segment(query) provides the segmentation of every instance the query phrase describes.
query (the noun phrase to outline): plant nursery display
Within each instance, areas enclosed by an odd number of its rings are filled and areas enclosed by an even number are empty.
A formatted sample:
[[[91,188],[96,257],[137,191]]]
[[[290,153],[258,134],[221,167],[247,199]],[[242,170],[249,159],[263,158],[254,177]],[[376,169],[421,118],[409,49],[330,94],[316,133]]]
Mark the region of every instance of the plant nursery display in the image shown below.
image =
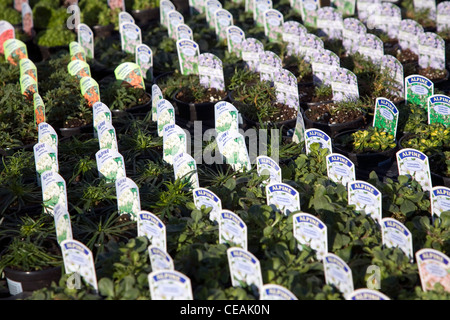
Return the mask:
[[[449,67],[450,1],[413,0],[390,1],[236,0],[122,0],[118,1],[0,0],[0,299],[11,300],[361,300],[450,300],[450,94]]]

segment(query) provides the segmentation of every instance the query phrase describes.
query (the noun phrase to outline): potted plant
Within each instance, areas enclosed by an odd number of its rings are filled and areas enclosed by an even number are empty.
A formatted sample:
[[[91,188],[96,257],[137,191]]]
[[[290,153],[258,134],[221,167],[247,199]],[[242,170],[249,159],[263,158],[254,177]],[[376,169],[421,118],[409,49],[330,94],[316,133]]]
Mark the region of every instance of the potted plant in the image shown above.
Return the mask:
[[[112,35],[114,31],[118,31],[119,26],[118,23],[118,15],[121,11],[120,8],[111,9],[106,2],[93,2],[85,0],[81,0],[78,4],[80,8],[80,21],[91,27],[95,35],[95,37],[100,38],[108,37]]]
[[[137,24],[142,28],[144,28],[154,22],[159,21],[159,0],[146,1],[138,0],[125,0],[126,8],[130,10],[131,14],[135,20]]]

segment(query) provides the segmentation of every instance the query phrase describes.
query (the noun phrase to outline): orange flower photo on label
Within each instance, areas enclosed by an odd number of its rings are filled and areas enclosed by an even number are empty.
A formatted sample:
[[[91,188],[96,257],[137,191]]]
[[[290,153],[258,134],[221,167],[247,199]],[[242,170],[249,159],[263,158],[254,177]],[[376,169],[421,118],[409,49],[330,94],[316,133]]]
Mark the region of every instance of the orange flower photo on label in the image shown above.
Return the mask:
[[[43,122],[45,122],[45,115],[44,108],[43,106],[39,106],[35,108],[35,125],[37,130],[39,125],[39,124]]]
[[[89,107],[92,107],[94,103],[98,102],[99,100],[99,94],[97,88],[93,87],[91,87],[85,92],[84,97],[87,100]]]

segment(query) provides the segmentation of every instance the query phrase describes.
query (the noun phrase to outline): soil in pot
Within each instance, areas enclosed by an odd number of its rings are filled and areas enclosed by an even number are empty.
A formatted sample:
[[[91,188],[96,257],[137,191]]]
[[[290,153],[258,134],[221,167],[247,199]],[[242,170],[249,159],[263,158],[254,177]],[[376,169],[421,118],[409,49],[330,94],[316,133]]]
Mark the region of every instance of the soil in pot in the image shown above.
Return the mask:
[[[327,86],[316,86],[304,85],[299,87],[299,96],[300,106],[305,110],[312,106],[320,104],[332,102],[333,97],[331,87]]]
[[[12,269],[7,267],[4,271],[10,293],[12,296],[19,294],[23,292],[32,292],[39,289],[50,286],[52,282],[59,282],[61,275],[61,267],[53,267],[48,269],[36,271],[32,271],[26,272]]]

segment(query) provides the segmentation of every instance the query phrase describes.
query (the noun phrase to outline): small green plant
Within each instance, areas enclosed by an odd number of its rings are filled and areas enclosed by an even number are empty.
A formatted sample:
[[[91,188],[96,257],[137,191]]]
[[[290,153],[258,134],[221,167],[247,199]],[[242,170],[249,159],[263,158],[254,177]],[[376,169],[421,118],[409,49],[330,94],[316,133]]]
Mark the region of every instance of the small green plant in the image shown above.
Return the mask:
[[[351,150],[356,153],[376,152],[383,151],[395,148],[396,144],[395,137],[392,135],[384,131],[374,127],[369,127],[364,130],[359,130],[355,132],[343,139],[342,144],[344,146],[351,146]]]

